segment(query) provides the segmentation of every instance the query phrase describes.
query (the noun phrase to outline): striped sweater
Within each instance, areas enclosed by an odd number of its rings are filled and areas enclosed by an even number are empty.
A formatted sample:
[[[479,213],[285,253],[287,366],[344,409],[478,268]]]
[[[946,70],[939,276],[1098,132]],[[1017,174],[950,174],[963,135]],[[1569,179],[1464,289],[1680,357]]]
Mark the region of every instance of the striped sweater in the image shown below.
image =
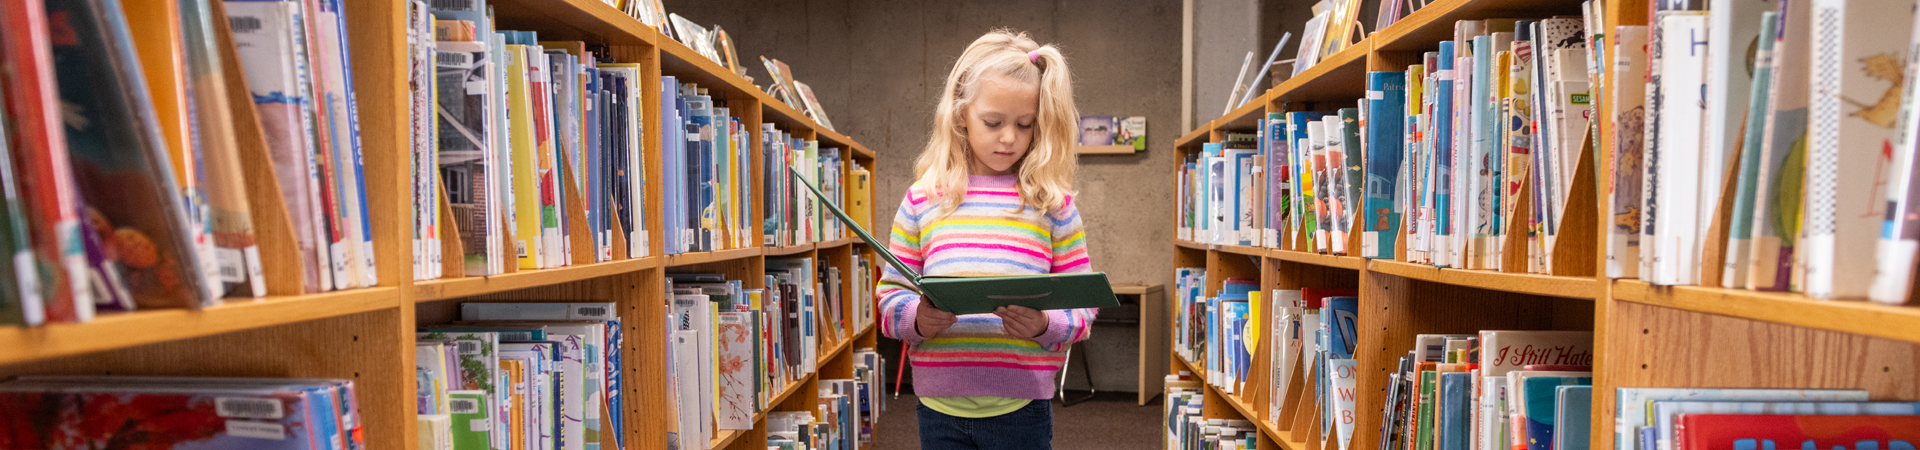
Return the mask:
[[[1015,176],[970,176],[968,189],[958,210],[942,217],[939,199],[930,198],[920,189],[910,189],[898,208],[891,234],[890,250],[911,268],[929,276],[1008,275],[1091,272],[1082,223],[1071,197],[1049,215],[1032,208],[1020,208]],[[1052,379],[1065,361],[1065,349],[1072,343],[1088,338],[1097,309],[1045,310],[1050,325],[1042,335],[1030,340],[1012,338],[1004,334],[1002,320],[992,314],[962,315],[954,326],[934,336],[921,336],[914,325],[921,296],[904,276],[888,266],[876,290],[881,306],[880,328],[886,336],[908,343],[916,394],[927,397],[984,396],[1049,400],[1054,394]]]

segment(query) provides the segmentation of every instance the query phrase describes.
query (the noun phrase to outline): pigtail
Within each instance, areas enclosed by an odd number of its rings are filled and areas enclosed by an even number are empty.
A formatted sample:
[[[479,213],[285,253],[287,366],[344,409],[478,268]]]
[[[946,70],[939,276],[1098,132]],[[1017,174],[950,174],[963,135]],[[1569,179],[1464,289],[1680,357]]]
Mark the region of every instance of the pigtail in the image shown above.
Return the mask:
[[[1045,45],[1028,52],[1030,63],[1039,68],[1038,84],[1039,100],[1035,137],[1020,174],[1019,190],[1023,204],[1039,207],[1043,211],[1050,212],[1063,206],[1067,197],[1073,192],[1072,181],[1077,161],[1073,151],[1076,140],[1078,112],[1073,99],[1071,76],[1064,55],[1052,45]]]

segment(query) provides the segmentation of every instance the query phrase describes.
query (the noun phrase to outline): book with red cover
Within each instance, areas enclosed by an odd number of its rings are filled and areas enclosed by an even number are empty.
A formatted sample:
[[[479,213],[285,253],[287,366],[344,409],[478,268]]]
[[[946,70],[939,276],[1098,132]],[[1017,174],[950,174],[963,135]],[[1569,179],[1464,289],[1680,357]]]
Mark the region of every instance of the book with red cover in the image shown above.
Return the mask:
[[[1920,416],[1788,415],[1746,415],[1686,414],[1678,417],[1675,432],[1676,450],[1726,450],[1810,448],[1829,449],[1914,448],[1913,444],[1920,441]],[[1892,445],[1892,441],[1904,441],[1904,447]]]
[[[1324,307],[1324,299],[1330,297],[1353,296],[1358,296],[1358,289],[1350,288],[1301,288],[1301,296],[1306,309],[1320,309]]]
[[[85,273],[85,256],[79,233],[79,199],[71,173],[64,128],[61,121],[59,95],[55,82],[49,25],[42,0],[5,0],[0,3],[0,69],[0,86],[6,90],[5,114],[10,118],[9,142],[13,161],[20,178],[18,186],[25,201],[36,266],[43,271],[35,289],[22,288],[22,300],[30,312],[35,302],[44,302],[44,317],[28,316],[24,322],[82,322],[91,319],[94,306],[84,277],[68,275]]]

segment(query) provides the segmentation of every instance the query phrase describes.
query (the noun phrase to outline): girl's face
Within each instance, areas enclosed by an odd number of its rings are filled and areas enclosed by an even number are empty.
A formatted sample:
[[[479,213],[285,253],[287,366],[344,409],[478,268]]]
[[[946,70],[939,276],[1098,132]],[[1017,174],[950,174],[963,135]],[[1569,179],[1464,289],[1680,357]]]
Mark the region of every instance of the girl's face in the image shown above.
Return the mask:
[[[1029,150],[1033,138],[1038,106],[1038,87],[993,74],[981,79],[976,98],[960,115],[969,148],[969,172],[975,175],[1004,175],[1013,173],[1016,166]]]

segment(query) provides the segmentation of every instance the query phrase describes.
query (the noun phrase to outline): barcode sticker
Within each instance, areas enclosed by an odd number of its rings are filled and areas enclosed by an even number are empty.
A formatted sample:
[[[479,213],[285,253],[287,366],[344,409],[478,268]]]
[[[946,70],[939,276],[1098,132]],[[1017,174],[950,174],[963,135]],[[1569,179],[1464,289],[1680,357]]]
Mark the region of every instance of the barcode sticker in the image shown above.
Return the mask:
[[[1367,100],[1384,100],[1385,92],[1376,90],[1368,90],[1367,93]]]
[[[260,419],[281,419],[284,415],[281,402],[273,399],[265,398],[220,397],[215,399],[216,413],[218,417],[227,418]]]
[[[481,342],[470,340],[461,340],[457,342],[457,351],[459,355],[465,356],[482,354],[482,349]]]
[[[586,319],[591,318],[599,318],[603,319],[609,317],[609,309],[599,306],[580,306],[574,311],[574,315],[580,318]]]
[[[237,437],[282,440],[286,439],[286,431],[284,426],[276,423],[247,421],[243,420],[227,420],[225,429],[226,434]]]
[[[456,11],[476,11],[474,0],[431,0],[430,5],[430,10],[439,11],[447,10]]]
[[[241,283],[247,281],[247,275],[243,253],[239,250],[226,248],[215,248],[214,257],[217,268],[217,274],[224,283]]]
[[[243,249],[243,256],[248,278],[251,282],[251,286],[253,296],[258,297],[266,295],[266,288],[264,280],[264,270],[259,253],[258,246],[249,246]]]
[[[450,410],[452,414],[476,414],[480,412],[480,408],[478,403],[475,399],[456,398],[449,400]]]
[[[472,58],[473,54],[468,52],[440,52],[435,55],[435,63],[440,66],[456,67],[463,68],[472,64]]]
[[[262,18],[250,16],[233,16],[229,18],[229,23],[232,33],[238,34],[255,32],[261,30],[264,26]]]
[[[491,431],[492,423],[490,419],[486,419],[474,419],[470,420],[469,430],[473,431]]]

